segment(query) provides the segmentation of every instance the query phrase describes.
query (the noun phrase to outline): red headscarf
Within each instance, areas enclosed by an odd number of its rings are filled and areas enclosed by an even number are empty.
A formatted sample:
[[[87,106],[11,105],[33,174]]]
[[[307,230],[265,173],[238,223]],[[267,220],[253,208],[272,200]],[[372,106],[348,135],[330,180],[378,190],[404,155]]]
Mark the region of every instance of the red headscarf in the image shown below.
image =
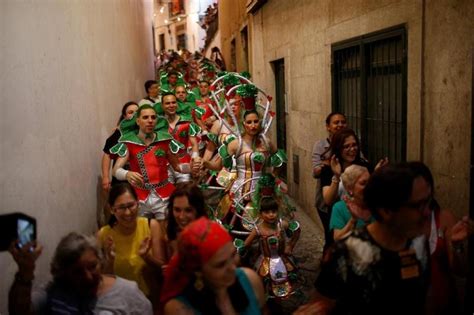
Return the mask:
[[[204,217],[202,217],[197,220],[189,224],[181,233],[178,239],[178,250],[177,254],[173,256],[166,270],[164,284],[161,296],[161,301],[164,305],[166,302],[182,293],[189,283],[194,272],[200,270],[203,265],[221,248],[232,240],[228,232],[219,224]]]

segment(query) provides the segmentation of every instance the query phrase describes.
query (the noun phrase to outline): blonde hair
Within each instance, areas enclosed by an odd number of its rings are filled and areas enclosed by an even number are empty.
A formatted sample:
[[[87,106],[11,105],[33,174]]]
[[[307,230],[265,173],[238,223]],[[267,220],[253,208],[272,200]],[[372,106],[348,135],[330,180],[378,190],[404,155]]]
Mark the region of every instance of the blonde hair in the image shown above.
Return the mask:
[[[354,186],[357,180],[363,173],[368,171],[367,168],[362,166],[353,164],[346,168],[342,174],[341,173],[341,178],[343,185],[346,190],[347,191],[351,190]]]

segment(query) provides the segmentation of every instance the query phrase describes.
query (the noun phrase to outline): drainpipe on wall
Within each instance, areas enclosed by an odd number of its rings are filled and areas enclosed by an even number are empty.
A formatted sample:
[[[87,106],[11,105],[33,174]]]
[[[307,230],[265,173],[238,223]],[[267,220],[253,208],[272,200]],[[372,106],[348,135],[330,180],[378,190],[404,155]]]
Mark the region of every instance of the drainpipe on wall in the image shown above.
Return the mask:
[[[470,169],[469,184],[470,182],[469,206],[470,204],[469,216],[471,220],[474,220],[474,46],[471,49],[471,117],[471,146]],[[466,288],[465,305],[465,314],[474,314],[474,271],[472,267],[474,264],[474,234],[469,239],[468,248],[469,248],[468,266],[472,266],[469,268]]]
[[[420,155],[419,160],[425,162],[424,149],[425,140],[424,136],[425,132],[425,68],[424,64],[425,58],[425,34],[426,36],[425,28],[426,20],[425,16],[426,8],[426,0],[422,0],[422,5],[421,28],[421,58],[420,67],[421,71],[420,98]]]

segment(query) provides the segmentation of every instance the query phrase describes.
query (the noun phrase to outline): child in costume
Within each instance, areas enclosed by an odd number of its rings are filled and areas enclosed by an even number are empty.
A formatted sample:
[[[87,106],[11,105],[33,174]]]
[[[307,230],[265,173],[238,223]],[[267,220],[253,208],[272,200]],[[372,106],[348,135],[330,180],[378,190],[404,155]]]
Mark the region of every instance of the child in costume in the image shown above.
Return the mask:
[[[237,247],[245,248],[249,248],[255,240],[258,240],[259,246],[259,256],[255,264],[255,271],[262,277],[268,296],[275,298],[285,298],[291,295],[295,291],[291,281],[296,279],[297,268],[295,263],[292,258],[293,249],[300,236],[300,224],[296,221],[288,221],[282,218],[279,209],[275,196],[264,196],[259,203],[259,209],[260,219],[250,234],[243,243],[236,242]],[[264,190],[261,194],[265,195]]]

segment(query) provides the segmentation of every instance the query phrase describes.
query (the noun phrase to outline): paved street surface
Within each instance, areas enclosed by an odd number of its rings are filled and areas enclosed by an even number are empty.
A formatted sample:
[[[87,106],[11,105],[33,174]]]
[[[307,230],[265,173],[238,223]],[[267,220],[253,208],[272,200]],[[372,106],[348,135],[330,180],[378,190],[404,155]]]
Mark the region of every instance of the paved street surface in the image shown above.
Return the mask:
[[[302,231],[301,236],[294,250],[294,255],[297,261],[299,269],[299,278],[298,285],[300,285],[300,290],[286,301],[282,301],[279,305],[271,306],[271,314],[290,314],[308,300],[314,290],[313,284],[319,271],[320,261],[321,261],[324,236],[319,227],[298,207],[295,215],[297,220],[300,222]]]

